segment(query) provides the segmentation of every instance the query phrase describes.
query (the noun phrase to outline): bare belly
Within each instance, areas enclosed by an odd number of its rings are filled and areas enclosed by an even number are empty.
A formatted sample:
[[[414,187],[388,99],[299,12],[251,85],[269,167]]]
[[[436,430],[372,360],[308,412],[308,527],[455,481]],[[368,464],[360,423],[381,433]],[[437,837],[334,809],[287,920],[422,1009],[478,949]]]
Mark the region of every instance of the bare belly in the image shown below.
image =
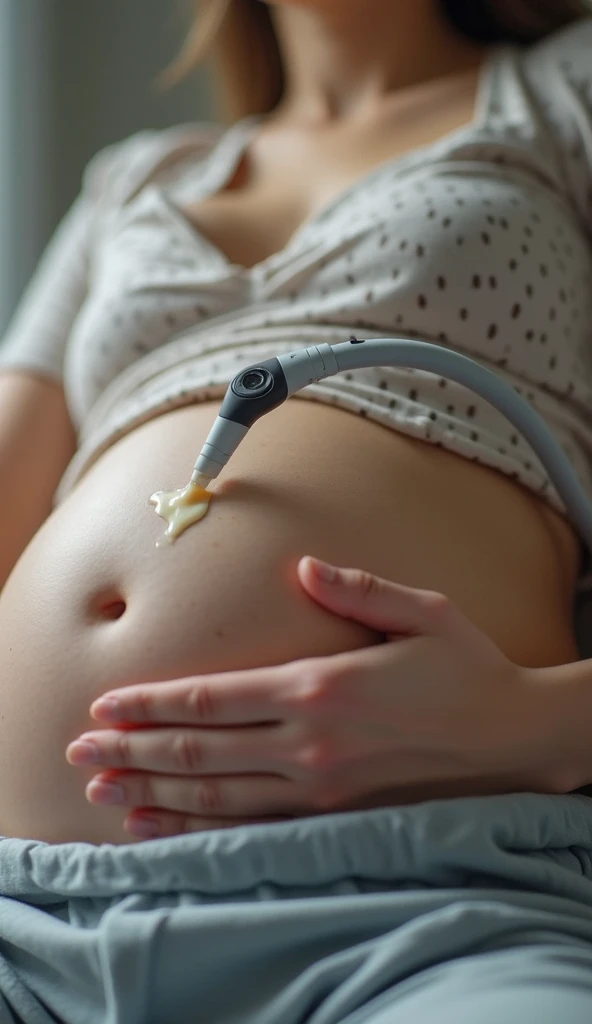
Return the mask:
[[[92,807],[84,798],[84,787],[95,771],[68,766],[64,748],[82,731],[97,727],[87,712],[91,702],[106,690],[127,684],[278,663],[365,646],[380,640],[372,631],[324,612],[301,591],[294,571],[299,557],[307,553],[344,565],[359,567],[404,584],[443,591],[519,664],[541,665],[574,661],[578,656],[572,626],[572,596],[578,561],[578,541],[565,521],[503,475],[334,408],[296,399],[257,423],[212,488],[218,492],[205,519],[191,528],[170,548],[154,547],[166,526],[147,501],[154,491],[184,486],[215,416],[218,402],[176,410],[139,428],[107,451],[39,530],[17,564],[0,597],[0,834],[56,842],[127,843],[123,809]]]

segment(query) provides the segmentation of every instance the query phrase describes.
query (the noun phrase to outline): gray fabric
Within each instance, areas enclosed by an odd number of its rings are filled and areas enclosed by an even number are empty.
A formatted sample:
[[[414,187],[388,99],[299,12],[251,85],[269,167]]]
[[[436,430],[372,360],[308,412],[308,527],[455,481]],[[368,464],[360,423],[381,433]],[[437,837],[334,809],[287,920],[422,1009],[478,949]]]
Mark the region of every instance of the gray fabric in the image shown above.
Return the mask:
[[[515,795],[435,801],[408,807],[329,815],[275,824],[234,828],[123,846],[55,845],[20,839],[0,839],[0,1022],[32,1024],[186,1024],[430,1024],[439,1020],[536,1023],[564,1018],[572,1024],[592,1020],[592,801],[583,796]]]

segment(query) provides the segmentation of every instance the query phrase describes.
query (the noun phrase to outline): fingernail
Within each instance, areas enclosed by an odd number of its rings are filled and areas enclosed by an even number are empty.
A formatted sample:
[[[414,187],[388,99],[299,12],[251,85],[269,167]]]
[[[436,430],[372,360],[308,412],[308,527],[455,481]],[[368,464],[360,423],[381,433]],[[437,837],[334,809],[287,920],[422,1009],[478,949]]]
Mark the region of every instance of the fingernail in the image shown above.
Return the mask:
[[[111,783],[93,780],[89,784],[86,791],[93,803],[106,804],[110,805],[121,804],[125,803],[125,795],[122,786],[116,783]]]
[[[94,742],[88,741],[75,741],[68,746],[66,752],[67,759],[70,763],[75,765],[86,764],[95,764],[100,763],[101,755],[98,747]]]
[[[160,823],[155,819],[146,817],[139,819],[135,819],[126,824],[126,830],[132,834],[140,838],[154,838],[160,835]]]
[[[120,719],[120,703],[116,698],[110,697],[103,697],[96,700],[91,706],[90,711],[92,716],[112,721]]]
[[[337,577],[337,570],[330,564],[315,558],[311,560],[314,574],[322,581],[330,583],[335,581]]]

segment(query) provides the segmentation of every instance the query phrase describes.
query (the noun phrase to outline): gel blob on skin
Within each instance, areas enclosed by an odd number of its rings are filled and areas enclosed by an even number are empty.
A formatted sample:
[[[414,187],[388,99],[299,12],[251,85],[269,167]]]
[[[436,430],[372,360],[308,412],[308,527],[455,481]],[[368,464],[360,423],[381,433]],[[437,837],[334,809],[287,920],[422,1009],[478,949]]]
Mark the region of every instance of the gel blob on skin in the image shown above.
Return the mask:
[[[210,477],[200,474],[196,479],[192,479],[184,488],[168,492],[162,491],[154,493],[149,500],[150,504],[154,506],[156,513],[168,523],[166,532],[156,543],[156,547],[164,547],[171,544],[191,525],[203,518],[207,513],[212,494],[205,489],[210,481]]]
[[[211,495],[205,488],[210,481],[216,478],[255,421],[307,385],[324,379],[341,371],[373,366],[406,366],[437,373],[473,390],[500,411],[522,433],[540,459],[588,547],[592,552],[592,505],[571,463],[544,420],[516,391],[487,369],[468,357],[429,342],[389,338],[364,340],[352,336],[349,341],[333,346],[323,343],[262,361],[239,372],[229,386],[215,421],[196,463],[189,484],[179,491],[155,493],[149,500],[169,523],[164,539],[156,544],[170,543],[190,525],[206,515]]]

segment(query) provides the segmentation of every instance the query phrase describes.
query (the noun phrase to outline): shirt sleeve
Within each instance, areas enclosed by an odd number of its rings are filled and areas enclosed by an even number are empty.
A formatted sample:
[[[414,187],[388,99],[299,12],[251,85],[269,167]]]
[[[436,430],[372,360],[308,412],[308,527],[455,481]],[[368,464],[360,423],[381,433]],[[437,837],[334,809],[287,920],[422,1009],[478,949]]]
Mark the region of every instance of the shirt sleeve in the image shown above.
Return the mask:
[[[537,95],[544,97],[544,116],[559,147],[561,164],[567,194],[587,232],[592,236],[592,17],[584,17],[530,48],[526,63],[528,74],[536,89]]]
[[[180,160],[207,156],[213,144],[223,132],[221,125],[197,124],[175,126],[165,130],[141,131],[100,151],[88,164],[84,173],[80,194],[54,233],[20,302],[4,337],[0,342],[0,368],[25,370],[61,383],[67,345],[75,321],[85,300],[91,282],[93,258],[105,219],[120,208],[146,182],[159,174],[164,174]]]
[[[84,174],[80,194],[57,228],[44,253],[30,282],[23,293],[16,311],[0,344],[0,369],[15,369],[27,371],[60,382],[62,377],[66,345],[74,322],[86,296],[92,231],[95,214],[109,171],[115,147],[108,147],[97,154],[89,163]]]

